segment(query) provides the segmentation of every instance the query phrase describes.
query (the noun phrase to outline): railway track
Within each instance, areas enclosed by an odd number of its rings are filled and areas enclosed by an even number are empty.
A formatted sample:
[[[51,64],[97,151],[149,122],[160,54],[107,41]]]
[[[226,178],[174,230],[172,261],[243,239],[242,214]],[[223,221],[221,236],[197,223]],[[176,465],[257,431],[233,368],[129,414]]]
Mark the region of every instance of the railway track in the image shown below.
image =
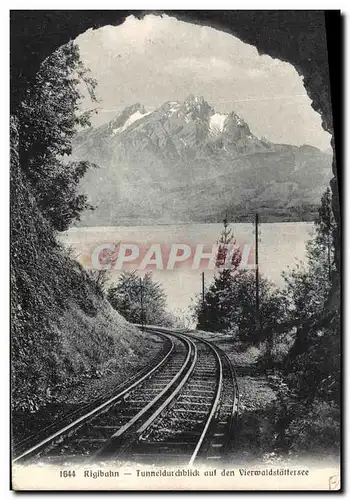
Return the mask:
[[[225,456],[235,434],[235,419],[237,414],[239,398],[235,372],[226,354],[214,345],[195,336],[157,327],[147,327],[145,332],[161,335],[164,340],[164,348],[160,357],[152,368],[145,369],[122,386],[116,394],[95,405],[60,429],[18,454],[14,462],[40,462],[58,464],[104,461],[108,460],[160,465],[169,464],[219,463],[225,460]]]
[[[41,429],[37,432],[22,440],[13,443],[13,454],[16,458],[31,449],[36,447],[39,443],[43,443],[49,438],[66,428],[72,423],[78,420],[80,417],[88,415],[90,412],[115,396],[122,393],[136,382],[148,374],[151,375],[153,368],[157,368],[161,363],[165,363],[173,348],[173,344],[172,339],[158,332],[159,342],[162,342],[162,346],[150,366],[145,367],[134,374],[116,388],[112,390],[106,391],[98,398],[88,403],[81,406],[73,411],[69,412],[51,424]]]

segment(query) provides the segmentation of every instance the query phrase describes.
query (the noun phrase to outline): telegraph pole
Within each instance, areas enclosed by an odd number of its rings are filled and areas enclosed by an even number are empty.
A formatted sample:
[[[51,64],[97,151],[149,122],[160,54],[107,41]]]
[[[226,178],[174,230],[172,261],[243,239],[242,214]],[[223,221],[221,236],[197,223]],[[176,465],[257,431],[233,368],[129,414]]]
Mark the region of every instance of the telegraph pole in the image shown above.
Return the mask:
[[[204,310],[205,295],[205,291],[204,276],[204,272],[202,272],[202,305]]]
[[[256,327],[257,333],[260,329],[260,307],[259,284],[259,232],[258,228],[259,224],[259,216],[256,212],[255,221],[255,275],[256,279],[255,280],[255,291],[256,313]]]
[[[143,299],[143,292],[142,277],[140,277],[140,296],[141,314],[141,330],[143,333],[144,329],[144,316]]]

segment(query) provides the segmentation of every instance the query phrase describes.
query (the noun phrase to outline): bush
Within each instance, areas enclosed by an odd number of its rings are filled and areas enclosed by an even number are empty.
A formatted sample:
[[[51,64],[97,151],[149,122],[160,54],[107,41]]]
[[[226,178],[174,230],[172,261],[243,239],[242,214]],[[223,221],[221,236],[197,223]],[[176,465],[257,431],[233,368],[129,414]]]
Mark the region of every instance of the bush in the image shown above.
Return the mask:
[[[316,454],[321,458],[327,452],[327,459],[330,453],[339,453],[340,441],[340,409],[332,402],[327,402],[317,399],[315,399],[311,407],[290,422],[286,432],[286,437],[291,441],[291,450],[301,453]]]

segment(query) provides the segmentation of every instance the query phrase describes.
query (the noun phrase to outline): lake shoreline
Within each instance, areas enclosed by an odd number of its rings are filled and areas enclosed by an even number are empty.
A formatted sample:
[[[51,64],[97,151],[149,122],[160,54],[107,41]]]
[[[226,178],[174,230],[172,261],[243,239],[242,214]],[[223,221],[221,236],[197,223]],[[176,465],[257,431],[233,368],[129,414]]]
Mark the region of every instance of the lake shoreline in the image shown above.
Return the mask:
[[[120,243],[137,245],[140,249],[140,254],[154,244],[159,245],[166,250],[174,244],[187,244],[193,249],[203,244],[207,252],[218,240],[224,225],[219,223],[213,224],[192,224],[140,226],[107,226],[71,228],[66,232],[59,235],[59,239],[64,246],[72,248],[76,259],[86,268],[92,268],[92,256],[102,246],[106,244],[115,245]],[[283,286],[282,272],[287,271],[289,267],[294,267],[297,261],[305,262],[306,252],[306,242],[311,239],[314,225],[309,222],[291,222],[263,223],[259,224],[259,266],[260,272],[277,286]],[[158,270],[154,265],[146,271],[151,271],[155,280],[161,283],[168,297],[168,304],[171,309],[187,309],[193,297],[201,291],[201,273],[205,272],[205,283],[209,284],[215,272],[204,265],[195,270],[180,264],[173,269]],[[255,229],[253,223],[232,223],[231,226],[237,246],[249,245],[254,255],[255,241]],[[142,274],[146,270],[139,270],[136,261],[127,263],[120,269],[111,269],[111,281],[117,280],[121,272],[135,270]]]

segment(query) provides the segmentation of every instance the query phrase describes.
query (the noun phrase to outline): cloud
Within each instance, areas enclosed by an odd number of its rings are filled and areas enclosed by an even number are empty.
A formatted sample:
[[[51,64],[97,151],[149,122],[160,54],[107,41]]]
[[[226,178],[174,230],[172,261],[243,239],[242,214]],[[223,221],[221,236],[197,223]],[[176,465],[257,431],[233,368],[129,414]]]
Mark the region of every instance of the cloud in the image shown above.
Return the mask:
[[[180,75],[184,72],[196,73],[198,77],[209,79],[223,78],[228,76],[233,70],[232,64],[226,60],[214,57],[181,57],[176,59],[167,65],[164,70],[170,73],[178,72]]]
[[[268,77],[268,73],[267,71],[263,69],[253,68],[248,68],[246,71],[246,73],[247,77],[255,79]]]

